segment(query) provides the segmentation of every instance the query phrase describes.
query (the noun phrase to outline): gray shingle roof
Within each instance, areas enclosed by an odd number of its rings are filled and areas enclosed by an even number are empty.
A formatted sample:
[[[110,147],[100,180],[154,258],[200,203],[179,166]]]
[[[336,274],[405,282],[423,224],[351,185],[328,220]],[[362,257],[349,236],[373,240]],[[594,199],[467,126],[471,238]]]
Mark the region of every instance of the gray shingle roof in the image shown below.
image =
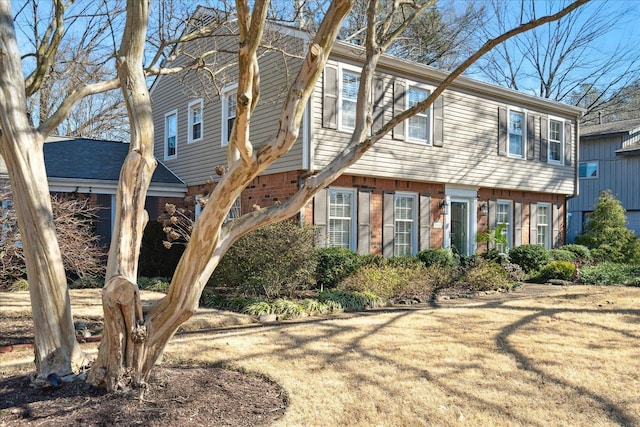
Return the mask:
[[[129,147],[128,143],[79,138],[51,137],[44,145],[44,156],[48,178],[66,178],[89,179],[112,181],[118,181],[121,167],[128,152]],[[162,164],[159,161],[152,178],[152,183],[173,184],[185,184],[180,179]]]
[[[588,137],[602,135],[624,133],[631,133],[635,130],[640,128],[640,118],[632,119],[616,121],[597,125],[586,126],[580,127],[580,137]]]

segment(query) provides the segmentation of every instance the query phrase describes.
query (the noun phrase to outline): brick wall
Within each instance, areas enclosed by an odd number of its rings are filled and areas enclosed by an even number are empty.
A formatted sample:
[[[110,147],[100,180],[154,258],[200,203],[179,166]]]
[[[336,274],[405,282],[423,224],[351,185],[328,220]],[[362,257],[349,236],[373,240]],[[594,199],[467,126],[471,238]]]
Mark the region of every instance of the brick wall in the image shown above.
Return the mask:
[[[440,184],[347,175],[343,175],[334,181],[330,186],[371,190],[370,206],[371,218],[371,242],[370,253],[375,254],[382,254],[383,204],[383,196],[385,192],[409,192],[431,196],[431,227],[430,248],[440,248],[444,247],[444,228],[434,228],[434,223],[439,222],[442,226],[444,222],[439,205],[445,197],[445,184]],[[290,198],[298,190],[299,180],[305,171],[291,171],[289,172],[266,175],[255,178],[241,195],[241,208],[243,214],[249,212],[254,206],[267,207]],[[565,233],[565,196],[557,194],[525,192],[512,190],[502,190],[482,187],[478,192],[478,207],[492,199],[509,200],[513,202],[522,202],[522,244],[529,243],[529,219],[530,203],[550,203],[559,207],[560,223],[560,240],[564,243]],[[313,201],[302,207],[301,214],[303,222],[308,225],[313,225]],[[203,194],[205,185],[189,186],[186,204],[192,206],[196,195]],[[478,233],[488,228],[488,216],[482,216],[480,210],[477,215],[478,221]],[[163,211],[164,203],[160,202]]]

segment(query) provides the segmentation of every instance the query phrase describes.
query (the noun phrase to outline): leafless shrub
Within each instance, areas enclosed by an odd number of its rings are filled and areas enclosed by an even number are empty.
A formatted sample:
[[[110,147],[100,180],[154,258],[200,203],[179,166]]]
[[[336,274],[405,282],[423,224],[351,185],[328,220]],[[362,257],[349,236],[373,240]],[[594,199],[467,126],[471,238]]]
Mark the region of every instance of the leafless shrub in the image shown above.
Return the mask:
[[[87,198],[52,196],[52,205],[57,233],[68,283],[80,278],[84,282],[103,277],[105,268],[104,264],[105,250],[99,246],[99,239],[94,230],[94,222],[97,216],[97,207]],[[0,243],[2,247],[0,251],[0,286],[5,288],[20,279],[24,279],[27,275],[20,233],[12,204],[12,196],[10,191],[5,189],[0,195],[2,202],[2,209],[0,217]]]

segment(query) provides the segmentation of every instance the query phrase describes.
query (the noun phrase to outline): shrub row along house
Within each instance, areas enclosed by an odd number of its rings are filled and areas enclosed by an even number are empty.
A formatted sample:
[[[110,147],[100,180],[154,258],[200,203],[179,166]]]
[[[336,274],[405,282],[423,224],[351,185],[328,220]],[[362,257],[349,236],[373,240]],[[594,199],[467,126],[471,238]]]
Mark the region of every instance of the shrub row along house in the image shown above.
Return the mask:
[[[410,255],[427,248],[450,248],[464,255],[477,250],[476,233],[504,222],[509,247],[534,242],[550,249],[565,242],[567,200],[577,193],[577,158],[578,122],[583,110],[460,76],[428,110],[399,125],[332,184],[319,192],[299,214],[301,222],[316,225],[321,244],[387,256]],[[185,182],[194,201],[201,196],[207,180],[216,181],[215,166],[226,164],[226,147],[235,116],[236,84],[233,70],[206,81],[194,73],[160,76],[151,88],[154,117],[156,156]],[[354,126],[362,48],[337,41],[321,79],[317,83],[303,121],[301,136],[291,151],[253,181],[237,203],[242,214],[257,206],[268,206],[292,195],[305,177],[326,166],[347,143]],[[252,117],[251,128],[253,144],[273,135],[292,70],[302,61],[294,55],[304,50],[309,40],[305,33],[284,27],[271,27],[271,37],[283,50],[265,51],[261,58],[261,100]],[[435,68],[385,55],[380,61],[373,91],[374,129],[398,113],[425,99],[447,74]],[[219,36],[185,46],[172,64],[186,63],[189,52],[233,49],[232,25],[221,29]],[[218,53],[214,62],[227,65],[236,59],[232,54]]]

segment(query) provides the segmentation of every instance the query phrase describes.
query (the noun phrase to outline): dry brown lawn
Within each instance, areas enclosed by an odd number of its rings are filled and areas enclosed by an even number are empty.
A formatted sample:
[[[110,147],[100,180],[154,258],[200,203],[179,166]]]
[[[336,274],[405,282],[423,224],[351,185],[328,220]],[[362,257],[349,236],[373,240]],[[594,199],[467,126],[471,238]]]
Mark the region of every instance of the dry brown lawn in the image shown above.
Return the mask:
[[[519,298],[502,300],[486,299],[445,301],[436,306],[419,309],[377,311],[355,316],[262,326],[249,325],[205,333],[193,331],[175,337],[168,348],[165,360],[221,363],[265,374],[281,385],[289,393],[290,405],[276,426],[446,426],[450,425],[487,426],[640,426],[640,288],[570,286],[562,288],[550,287],[540,296],[521,294]]]

